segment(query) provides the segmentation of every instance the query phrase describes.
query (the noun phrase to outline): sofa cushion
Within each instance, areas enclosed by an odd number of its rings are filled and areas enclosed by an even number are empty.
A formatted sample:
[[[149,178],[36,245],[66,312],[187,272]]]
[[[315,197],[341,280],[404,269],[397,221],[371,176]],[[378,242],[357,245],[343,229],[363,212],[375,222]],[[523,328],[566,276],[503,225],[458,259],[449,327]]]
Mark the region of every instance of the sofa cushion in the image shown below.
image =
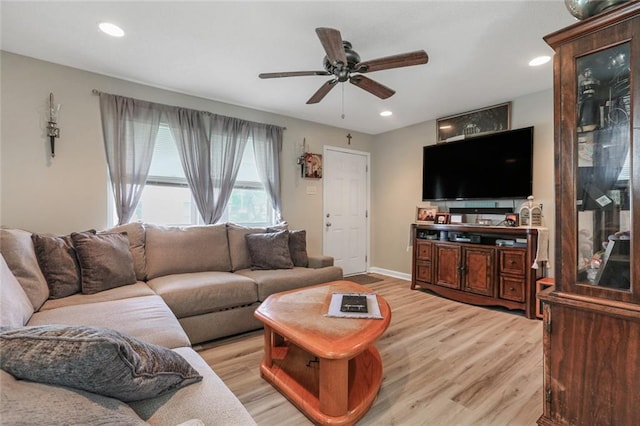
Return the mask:
[[[232,271],[236,271],[242,269],[250,268],[251,264],[251,260],[245,237],[246,234],[262,233],[266,232],[266,228],[251,228],[229,223],[227,227],[229,246],[232,267]]]
[[[71,238],[76,251],[81,273],[82,293],[91,294],[117,287],[135,283],[136,279],[132,256],[129,246],[129,241],[125,233],[104,233],[100,234],[80,233],[72,233]]]
[[[231,265],[226,227],[224,224],[216,225],[192,226],[181,227],[177,226],[163,226],[146,224],[146,247],[147,277],[150,279],[171,274],[210,271],[231,271]]]
[[[152,279],[147,284],[165,301],[177,318],[187,317],[244,305],[251,304],[257,301],[257,289],[254,281],[249,278],[228,272],[200,272],[185,274],[175,274]]]
[[[134,284],[118,287],[92,294],[86,294],[78,293],[71,296],[60,299],[50,299],[45,302],[40,309],[40,311],[49,310],[73,305],[86,304],[108,301],[118,300],[136,297],[147,296],[152,296],[156,294],[146,283],[138,281]]]
[[[175,390],[201,380],[202,376],[181,356],[167,348],[147,343],[112,329],[99,327],[50,325],[38,327],[25,327],[0,333],[0,368],[18,378],[42,383],[62,385],[115,398],[127,402],[155,397]]]
[[[31,237],[40,268],[46,280],[50,291],[49,298],[62,298],[77,293],[81,291],[81,284],[80,271],[74,246],[72,241],[70,235],[60,236],[43,235],[34,233]]]
[[[15,378],[7,372],[0,370],[0,418],[3,424],[10,425],[66,425],[73,426],[96,425],[116,425],[129,426],[148,425],[126,404],[116,399],[111,398],[75,389],[21,380]]]
[[[3,257],[0,253],[0,326],[9,327],[20,327],[25,325],[33,313],[34,308],[22,287],[10,270]]]
[[[295,267],[287,270],[283,269],[277,270],[253,270],[247,269],[236,272],[237,274],[246,276],[254,280],[257,284],[259,301],[262,302],[271,294],[292,289],[339,280],[343,278],[341,267],[331,266],[323,268],[317,269]]]
[[[172,312],[159,295],[135,297],[130,299],[115,300],[77,305],[73,305],[37,312],[32,315],[27,325],[32,326],[54,324],[77,325],[84,325],[111,328],[148,342],[171,348],[190,345],[189,339]]]
[[[279,232],[259,234],[249,234],[245,235],[251,259],[251,269],[255,270],[274,269],[289,269],[294,267],[293,263],[291,259],[289,247],[289,235],[288,231],[279,231]]]
[[[126,232],[129,241],[131,254],[132,254],[137,281],[144,281],[146,278],[146,262],[145,247],[146,237],[144,225],[140,222],[134,222],[114,227],[104,232],[107,233],[117,233]]]
[[[176,425],[194,418],[203,420],[205,424],[210,424],[230,426],[247,426],[256,424],[246,409],[239,400],[199,355],[190,347],[173,349],[187,360],[203,377],[202,381],[180,389],[173,394],[140,401],[131,402],[130,405],[140,417],[151,424]]]
[[[23,230],[7,228],[2,228],[0,231],[0,250],[7,264],[29,298],[35,310],[38,310],[49,297],[49,289],[46,281],[39,267],[33,244],[31,238],[31,233]]]

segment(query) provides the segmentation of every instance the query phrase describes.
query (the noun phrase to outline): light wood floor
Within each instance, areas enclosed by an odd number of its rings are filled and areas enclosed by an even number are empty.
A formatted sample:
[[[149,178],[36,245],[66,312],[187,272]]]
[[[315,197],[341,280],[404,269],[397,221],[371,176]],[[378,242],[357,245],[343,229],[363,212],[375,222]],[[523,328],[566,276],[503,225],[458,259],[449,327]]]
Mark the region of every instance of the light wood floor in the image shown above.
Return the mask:
[[[542,412],[542,326],[540,321],[527,319],[522,315],[504,310],[476,307],[448,300],[425,292],[409,289],[409,282],[378,275],[384,281],[366,285],[386,298],[392,309],[392,319],[389,328],[376,345],[383,359],[384,377],[381,389],[373,406],[357,425],[533,425]],[[199,352],[245,406],[259,425],[297,426],[313,424],[271,386],[260,378],[259,367],[263,351],[262,330],[206,344]]]

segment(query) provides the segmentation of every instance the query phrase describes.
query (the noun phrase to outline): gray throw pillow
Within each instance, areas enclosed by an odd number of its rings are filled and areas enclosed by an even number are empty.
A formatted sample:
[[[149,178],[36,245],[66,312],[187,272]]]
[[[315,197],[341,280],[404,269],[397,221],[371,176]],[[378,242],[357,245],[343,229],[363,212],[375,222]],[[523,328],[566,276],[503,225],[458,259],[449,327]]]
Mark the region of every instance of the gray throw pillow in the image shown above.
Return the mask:
[[[294,230],[289,232],[289,247],[290,253],[294,266],[303,267],[308,267],[308,254],[306,248],[306,230]]]
[[[290,256],[289,245],[289,236],[288,231],[279,231],[281,232],[270,233],[248,234],[245,237],[251,260],[251,270],[257,270],[280,269],[290,269],[294,266]]]
[[[71,387],[115,398],[126,402],[152,398],[202,380],[202,376],[179,354],[166,348],[144,342],[111,329],[85,326],[47,325],[49,326],[26,327],[0,332],[0,368],[20,379]]]
[[[109,289],[136,283],[136,276],[130,246],[126,233],[103,233],[99,234],[77,233],[72,233],[71,237],[76,251],[81,273],[82,294],[92,294]]]
[[[70,296],[81,291],[81,279],[79,266],[73,242],[70,235],[62,236],[53,236],[37,234],[31,236],[39,266],[45,278],[50,291],[49,298],[54,299]],[[89,230],[82,234],[96,233],[96,230]]]
[[[298,267],[308,267],[308,254],[306,248],[306,230],[289,230],[289,245],[290,255],[294,265]],[[281,231],[279,228],[270,227],[266,231],[270,233]]]

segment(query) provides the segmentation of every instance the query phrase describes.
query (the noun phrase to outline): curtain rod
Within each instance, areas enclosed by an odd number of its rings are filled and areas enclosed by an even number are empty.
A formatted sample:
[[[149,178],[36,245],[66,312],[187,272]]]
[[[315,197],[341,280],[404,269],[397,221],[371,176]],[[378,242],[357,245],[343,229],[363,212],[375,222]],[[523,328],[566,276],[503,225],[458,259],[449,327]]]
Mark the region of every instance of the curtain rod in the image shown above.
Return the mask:
[[[92,89],[92,94],[95,95],[99,95],[107,92],[103,92],[96,89]],[[282,130],[287,130],[287,128],[282,126],[275,126],[284,129]],[[270,125],[272,124],[263,123],[259,123],[257,124],[263,124]],[[208,111],[203,111],[212,114],[214,114]],[[187,108],[185,107],[178,107],[181,108]],[[252,121],[250,120],[245,120],[248,121]],[[276,125],[271,125],[274,126]]]

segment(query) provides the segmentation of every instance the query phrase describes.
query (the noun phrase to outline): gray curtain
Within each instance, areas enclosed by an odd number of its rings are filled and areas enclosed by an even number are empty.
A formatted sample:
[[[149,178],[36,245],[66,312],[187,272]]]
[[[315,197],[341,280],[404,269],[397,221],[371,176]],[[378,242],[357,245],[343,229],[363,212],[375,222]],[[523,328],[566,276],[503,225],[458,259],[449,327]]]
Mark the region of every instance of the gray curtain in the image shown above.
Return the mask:
[[[217,222],[222,216],[225,210],[235,183],[242,159],[250,133],[250,129],[253,123],[238,119],[224,116],[212,115],[211,170],[214,185],[214,195],[216,199],[213,222]]]
[[[130,98],[100,93],[100,107],[104,140],[107,162],[113,190],[118,218],[118,224],[123,224],[129,221],[138,203],[148,175],[154,146],[158,131],[162,112],[151,103]]]
[[[258,175],[262,182],[269,197],[275,216],[276,223],[282,222],[281,207],[280,182],[280,154],[282,147],[283,128],[275,126],[256,124],[252,130],[252,137]]]
[[[200,214],[205,223],[212,223],[214,215],[214,194],[210,163],[211,152],[210,131],[210,115],[199,111],[178,108],[168,112],[167,117],[173,137],[176,141],[183,169],[197,207]]]
[[[252,137],[259,176],[270,198],[277,222],[281,221],[280,176],[279,155],[281,150],[283,128],[210,113],[148,102],[109,94],[100,93],[100,104],[106,154],[120,224],[128,223],[138,203],[147,178],[161,118],[167,121],[177,145],[185,175],[203,221],[208,224],[215,223],[221,219],[233,190],[248,140]]]
[[[199,212],[205,223],[216,223],[223,215],[235,183],[249,135],[251,123],[238,119],[211,114],[206,112],[175,108],[167,111],[167,116],[173,136],[177,143],[184,171]]]

